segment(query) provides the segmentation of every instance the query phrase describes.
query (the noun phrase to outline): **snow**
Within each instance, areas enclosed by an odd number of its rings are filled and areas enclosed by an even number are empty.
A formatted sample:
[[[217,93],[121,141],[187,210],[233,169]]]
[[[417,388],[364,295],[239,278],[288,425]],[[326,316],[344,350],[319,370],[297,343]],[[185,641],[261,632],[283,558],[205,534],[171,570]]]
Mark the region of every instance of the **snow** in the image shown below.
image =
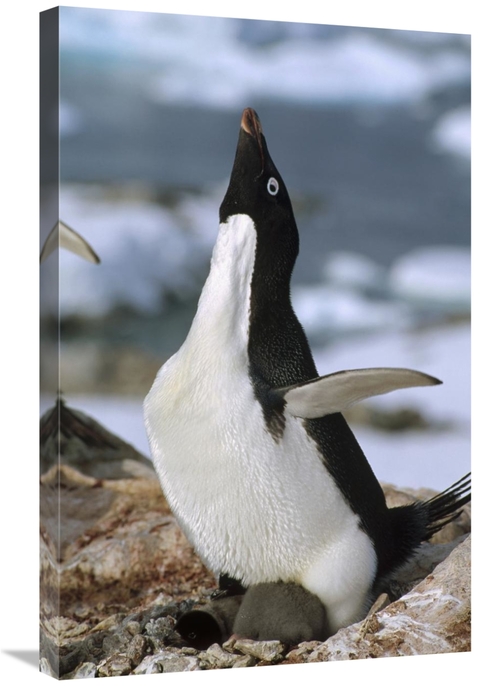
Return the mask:
[[[422,248],[413,251],[397,260],[390,271],[389,278],[390,285],[394,294],[399,297],[417,303],[424,303],[437,305],[449,310],[468,311],[470,307],[471,291],[471,254],[468,248],[457,246],[436,246],[431,248]]]
[[[168,291],[186,294],[199,286],[196,275],[208,262],[218,228],[216,218],[220,193],[207,193],[202,196],[181,198],[177,207],[170,209],[159,205],[145,197],[110,199],[97,187],[84,188],[62,185],[60,193],[60,218],[85,238],[102,260],[100,266],[91,265],[64,250],[60,252],[60,312],[62,317],[74,314],[89,316],[107,315],[116,305],[126,305],[140,312],[152,313],[159,312],[163,304],[162,295]]]
[[[439,152],[449,152],[470,161],[471,151],[471,111],[470,107],[463,106],[452,110],[444,114],[438,121],[434,129],[432,136],[432,143]]]

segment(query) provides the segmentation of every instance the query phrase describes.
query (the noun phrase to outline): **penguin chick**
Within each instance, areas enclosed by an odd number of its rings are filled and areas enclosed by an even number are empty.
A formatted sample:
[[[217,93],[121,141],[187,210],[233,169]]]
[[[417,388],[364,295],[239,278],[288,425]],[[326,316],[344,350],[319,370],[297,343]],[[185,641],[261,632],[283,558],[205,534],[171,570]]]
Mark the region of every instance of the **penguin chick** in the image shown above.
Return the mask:
[[[243,595],[232,595],[214,599],[205,605],[187,612],[180,617],[176,625],[175,629],[187,643],[199,650],[204,650],[214,643],[223,644],[232,633],[234,621],[243,599]]]
[[[296,583],[275,582],[258,584],[250,587],[244,596],[233,626],[233,631],[236,636],[256,640],[278,640],[287,645],[296,645],[304,641],[317,640],[325,640],[328,635],[326,610],[319,598]]]

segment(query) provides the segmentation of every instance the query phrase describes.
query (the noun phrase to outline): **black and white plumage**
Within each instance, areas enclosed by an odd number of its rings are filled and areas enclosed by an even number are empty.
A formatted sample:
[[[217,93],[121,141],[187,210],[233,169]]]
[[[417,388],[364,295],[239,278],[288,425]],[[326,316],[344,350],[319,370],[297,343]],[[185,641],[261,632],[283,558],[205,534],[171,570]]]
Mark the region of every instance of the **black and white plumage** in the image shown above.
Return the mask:
[[[233,579],[245,586],[282,581],[300,585],[319,598],[326,609],[330,633],[363,617],[370,604],[374,584],[402,563],[469,499],[467,481],[463,481],[431,501],[388,510],[381,487],[340,411],[357,400],[409,386],[434,385],[441,381],[420,372],[402,369],[376,369],[345,371],[319,378],[305,334],[293,310],[290,298],[290,279],[299,248],[298,232],[286,187],[268,152],[259,119],[251,108],[243,112],[236,155],[227,193],[220,208],[220,228],[208,275],[189,334],[180,350],[163,365],[145,401],[145,419],[153,460],[167,499],[182,528],[206,565],[216,574]]]

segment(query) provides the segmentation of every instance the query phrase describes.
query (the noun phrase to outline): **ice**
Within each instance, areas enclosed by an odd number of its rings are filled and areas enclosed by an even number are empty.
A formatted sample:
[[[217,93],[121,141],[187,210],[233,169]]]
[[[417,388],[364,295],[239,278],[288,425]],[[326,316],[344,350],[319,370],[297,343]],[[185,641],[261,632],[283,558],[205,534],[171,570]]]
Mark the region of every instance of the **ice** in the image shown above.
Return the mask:
[[[62,186],[60,200],[60,218],[85,238],[100,257],[101,265],[92,265],[65,251],[60,251],[60,315],[81,314],[87,316],[104,316],[121,304],[143,313],[155,313],[162,309],[164,292],[174,292],[184,295],[196,292],[200,286],[198,275],[208,262],[218,229],[217,214],[218,192],[214,198],[210,193],[195,200],[189,197],[180,198],[177,208],[168,209],[146,199],[137,198],[114,200],[106,196],[97,188],[85,190]]]
[[[471,289],[471,254],[468,248],[457,246],[433,246],[415,250],[397,260],[390,271],[389,281],[394,294],[403,299],[417,303],[440,306],[449,310],[468,311],[470,307]]]
[[[284,99],[290,101],[325,103],[358,101],[362,102],[399,103],[421,99],[437,88],[456,83],[466,83],[470,78],[470,62],[466,47],[445,34],[433,34],[431,42],[428,33],[402,32],[396,33],[359,28],[336,30],[332,27],[310,25],[301,32],[293,22],[274,25],[275,40],[269,40],[269,25],[264,22],[252,23],[252,40],[248,40],[243,20],[225,18],[104,11],[66,7],[61,10],[60,38],[63,55],[78,52],[96,56],[114,66],[141,62],[149,68],[149,78],[143,78],[143,86],[153,99],[172,103],[195,104],[239,109],[255,98]],[[262,40],[255,40],[260,28]]]
[[[312,334],[331,331],[335,335],[339,335],[349,332],[362,332],[384,328],[402,327],[411,323],[411,311],[402,303],[392,303],[388,301],[378,301],[366,299],[363,294],[352,289],[335,289],[330,284],[315,286],[298,286],[293,289],[292,299],[294,309],[303,326]]]
[[[470,107],[463,106],[450,111],[443,115],[438,121],[434,129],[432,136],[432,141],[437,150],[441,152],[450,152],[465,159],[470,159],[471,153],[471,112]]]
[[[317,334],[330,332],[332,336],[380,330],[402,330],[419,322],[421,317],[436,314],[442,317],[470,313],[471,285],[471,264],[470,249],[458,246],[435,246],[418,248],[398,258],[391,267],[387,270],[364,256],[345,252],[335,252],[327,259],[323,279],[319,284],[295,286],[292,294],[294,308],[301,322],[313,337]]]
[[[351,288],[357,288],[365,290],[377,290],[384,287],[387,276],[386,271],[373,260],[357,253],[346,251],[336,251],[327,259],[323,272],[324,276],[326,280],[337,286]]]

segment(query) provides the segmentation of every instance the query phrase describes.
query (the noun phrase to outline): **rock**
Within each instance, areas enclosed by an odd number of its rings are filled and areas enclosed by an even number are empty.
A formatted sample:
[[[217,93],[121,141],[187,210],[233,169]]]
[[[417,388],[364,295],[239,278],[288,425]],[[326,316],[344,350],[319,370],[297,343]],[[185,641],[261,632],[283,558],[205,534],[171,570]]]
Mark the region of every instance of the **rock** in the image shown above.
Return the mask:
[[[205,651],[199,654],[200,664],[204,669],[219,668],[229,668],[233,667],[239,657],[226,651],[218,644],[216,642]]]
[[[160,617],[157,619],[153,619],[145,625],[145,631],[146,635],[149,636],[154,648],[155,652],[162,650],[171,639],[174,632],[175,620],[169,616],[167,617]]]
[[[455,548],[467,538],[467,533],[448,543],[424,543],[415,557],[410,560],[389,579],[385,582],[384,587],[392,600],[399,598],[409,592],[413,587],[434,570],[436,566],[448,557]]]
[[[311,653],[315,650],[321,645],[321,641],[309,641],[302,643],[298,646],[287,653],[286,658],[287,663],[301,663],[306,662]]]
[[[274,663],[280,661],[284,658],[285,650],[285,645],[278,641],[255,641],[248,639],[238,639],[233,642],[231,642],[233,651],[237,651],[267,663]]]
[[[160,616],[162,612],[176,615],[191,608],[195,598],[216,585],[213,576],[206,570],[181,532],[167,505],[157,478],[129,477],[122,479],[101,479],[83,474],[69,465],[56,466],[41,476],[40,610],[41,618],[41,655],[48,662],[53,673],[60,677],[72,673],[84,662],[98,663],[113,652],[125,650],[134,633],[143,631],[145,623]],[[127,664],[120,661],[102,665],[101,671],[108,673],[128,672]],[[164,647],[164,641],[158,639],[157,650]],[[174,619],[168,626],[172,634]]]
[[[41,517],[40,670],[53,676],[68,678],[234,668],[264,664],[291,663],[470,650],[470,506],[466,506],[462,515],[421,547],[419,553],[378,590],[387,593],[392,602],[386,607],[378,607],[362,622],[342,630],[324,642],[303,642],[287,653],[283,642],[234,639],[210,646],[202,653],[186,644],[174,629],[180,616],[196,607],[204,607],[217,582],[207,571],[180,530],[169,509],[154,473],[137,473],[123,468],[130,456],[129,447],[81,413],[71,409],[71,417],[61,429],[70,463],[55,464],[41,475]],[[384,486],[389,506],[395,506],[436,495],[428,489],[413,491]],[[41,426],[45,441],[56,443],[50,415]],[[131,458],[141,468],[144,462]]]
[[[134,669],[133,674],[152,674],[168,672],[186,672],[200,670],[199,662],[197,657],[186,656],[165,650],[159,654],[148,656]]]
[[[150,649],[150,643],[146,637],[140,634],[136,634],[132,639],[126,650],[126,655],[130,660],[133,666],[136,667],[144,658]]]
[[[306,662],[339,660],[470,651],[470,535],[428,576],[411,591],[385,609],[373,615],[368,626],[363,622],[342,629],[312,652]]]
[[[254,666],[257,662],[255,658],[249,655],[245,655],[243,656],[238,656],[232,666],[232,668],[238,668]]]
[[[96,673],[98,677],[121,676],[130,674],[132,670],[132,664],[129,658],[124,655],[114,655],[105,660],[97,666]]]
[[[72,672],[66,675],[66,679],[92,678],[95,678],[97,675],[97,667],[95,663],[91,662],[83,662]]]
[[[135,636],[140,633],[141,629],[141,625],[138,621],[132,620],[127,624],[126,629],[132,636]]]
[[[62,466],[44,475],[41,487],[46,493],[48,508],[42,510],[42,534],[45,550],[42,556],[42,583],[47,589],[59,587],[65,615],[83,601],[94,607],[94,617],[100,620],[108,619],[106,613],[99,614],[99,604],[122,603],[144,596],[144,589],[154,593],[155,586],[173,597],[184,597],[197,589],[214,583],[212,575],[204,568],[180,530],[166,503],[157,480],[139,478],[118,480],[102,480],[86,476],[67,466]],[[59,550],[55,544],[57,530],[61,533]],[[54,486],[60,484],[59,493]]]
[[[152,463],[132,446],[105,429],[101,424],[81,411],[68,407],[60,395],[54,406],[43,415],[40,421],[40,473],[44,474],[57,464],[69,465],[85,475],[106,479],[116,479],[136,477],[156,478]]]
[[[57,675],[52,668],[49,660],[45,657],[41,657],[39,663],[39,671],[43,674],[45,674],[49,676],[57,678]]]
[[[113,629],[119,626],[119,624],[123,621],[124,617],[124,613],[117,613],[108,617],[102,621],[97,624],[92,630],[93,632],[98,631]]]

